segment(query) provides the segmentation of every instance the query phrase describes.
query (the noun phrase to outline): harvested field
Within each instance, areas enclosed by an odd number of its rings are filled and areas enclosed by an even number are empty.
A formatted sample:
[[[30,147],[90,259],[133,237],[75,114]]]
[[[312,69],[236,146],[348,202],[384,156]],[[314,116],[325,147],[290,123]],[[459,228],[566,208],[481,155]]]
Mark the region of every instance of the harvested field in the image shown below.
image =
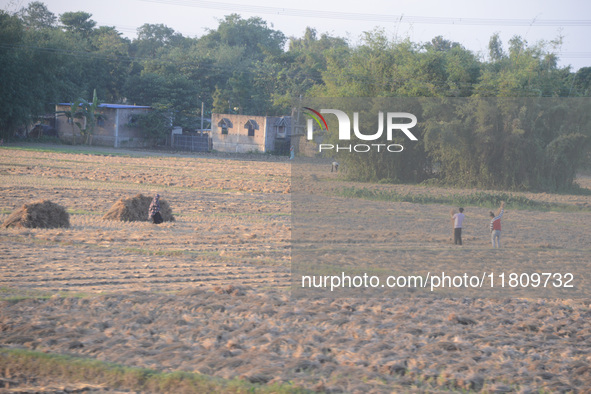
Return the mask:
[[[591,299],[491,298],[467,297],[445,298],[436,295],[387,293],[375,298],[290,297],[291,227],[290,164],[285,159],[264,156],[180,155],[101,149],[90,152],[1,149],[0,157],[1,222],[26,202],[45,198],[68,208],[71,228],[10,228],[0,230],[0,346],[7,349],[24,349],[82,357],[165,372],[184,371],[226,379],[241,379],[264,388],[276,384],[329,392],[415,392],[419,391],[548,392],[580,392],[591,387]],[[465,237],[467,245],[460,253],[488,260],[529,262],[533,257],[558,267],[569,264],[587,265],[591,241],[590,195],[519,194],[533,200],[571,205],[575,211],[510,210],[502,223],[507,231],[503,250],[491,251],[486,234],[476,230],[487,224],[485,207],[467,207],[472,230]],[[368,249],[378,250],[400,264],[426,263],[437,266],[458,257],[458,250],[449,241],[448,205],[362,201],[363,212],[377,216],[394,211],[396,228],[366,233],[371,240]],[[157,192],[169,203],[176,220],[159,225],[102,219],[117,200],[141,193],[147,197]],[[310,172],[331,189],[347,186],[383,188],[401,193],[443,195],[451,191],[436,187],[397,185],[362,185],[342,181],[320,164]],[[13,389],[28,387],[32,378],[38,389],[61,381],[8,370],[0,354],[0,382],[9,381]],[[71,388],[87,387],[89,391],[119,388],[99,386],[97,381],[71,382]],[[349,239],[362,224],[357,222],[351,231],[325,236]],[[350,266],[364,263],[351,256]],[[583,186],[591,184],[585,177],[578,182]],[[472,191],[454,189],[455,195]]]
[[[3,262],[0,286],[14,286],[24,290],[94,292],[135,290],[176,291],[188,285],[197,286],[225,285],[236,280],[243,284],[285,288],[289,283],[290,196],[283,193],[288,184],[289,171],[286,162],[265,162],[179,156],[168,158],[158,156],[134,157],[108,156],[1,150],[0,191],[5,197],[0,220],[32,198],[48,197],[69,209],[71,229],[8,229],[1,232],[0,254]],[[102,218],[117,201],[141,193],[147,196],[157,192],[169,203],[177,220],[156,226],[148,222],[132,222],[109,220]]]

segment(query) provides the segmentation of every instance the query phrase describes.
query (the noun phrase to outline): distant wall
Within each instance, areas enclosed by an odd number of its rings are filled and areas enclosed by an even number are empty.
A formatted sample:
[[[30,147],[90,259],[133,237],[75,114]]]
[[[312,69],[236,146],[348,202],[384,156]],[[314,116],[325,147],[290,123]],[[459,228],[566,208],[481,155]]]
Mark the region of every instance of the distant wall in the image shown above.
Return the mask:
[[[230,114],[214,114],[212,116],[212,129],[211,134],[213,149],[222,152],[246,153],[255,151],[264,152],[268,151],[266,144],[266,124],[265,117],[261,116],[240,115]],[[250,121],[255,121],[258,128],[254,130],[254,136],[248,136],[248,127],[244,126]],[[227,134],[222,134],[222,127],[220,123],[224,118],[231,127],[227,127]]]
[[[93,134],[92,141],[92,145],[98,145],[116,147],[140,147],[145,146],[150,142],[143,138],[141,129],[131,125],[132,115],[145,114],[151,110],[148,108],[134,108],[130,106],[122,108],[100,108],[98,112],[101,114],[103,119],[98,122]],[[59,138],[65,141],[73,143],[83,143],[84,140],[77,125],[70,123],[67,117],[59,112],[68,110],[71,108],[66,105],[56,105],[56,127]],[[75,121],[84,122],[84,119],[75,119]]]

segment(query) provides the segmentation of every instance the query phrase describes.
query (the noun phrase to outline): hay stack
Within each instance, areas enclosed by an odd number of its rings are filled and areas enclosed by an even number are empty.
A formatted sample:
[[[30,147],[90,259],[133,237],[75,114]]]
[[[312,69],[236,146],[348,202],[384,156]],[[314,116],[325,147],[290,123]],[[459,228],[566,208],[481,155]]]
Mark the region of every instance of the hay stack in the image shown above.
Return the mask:
[[[148,209],[153,198],[139,194],[134,197],[126,198],[122,198],[115,203],[103,217],[106,220],[131,221],[148,221]],[[172,213],[172,210],[165,199],[160,198],[160,212],[164,221],[174,221],[175,219]]]
[[[69,216],[65,208],[48,200],[44,200],[33,203],[26,204],[11,214],[2,225],[3,228],[16,227],[23,228],[49,228],[70,227]]]

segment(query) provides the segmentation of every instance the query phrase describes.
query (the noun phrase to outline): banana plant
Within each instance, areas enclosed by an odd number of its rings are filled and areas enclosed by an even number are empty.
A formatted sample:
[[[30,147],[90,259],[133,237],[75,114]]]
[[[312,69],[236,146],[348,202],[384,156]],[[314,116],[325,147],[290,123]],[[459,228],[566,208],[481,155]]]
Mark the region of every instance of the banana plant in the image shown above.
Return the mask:
[[[76,99],[72,104],[69,111],[60,111],[78,127],[82,136],[84,137],[85,144],[92,145],[92,137],[98,120],[104,117],[97,111],[100,104],[96,93],[96,89],[94,89],[92,103],[82,98]]]

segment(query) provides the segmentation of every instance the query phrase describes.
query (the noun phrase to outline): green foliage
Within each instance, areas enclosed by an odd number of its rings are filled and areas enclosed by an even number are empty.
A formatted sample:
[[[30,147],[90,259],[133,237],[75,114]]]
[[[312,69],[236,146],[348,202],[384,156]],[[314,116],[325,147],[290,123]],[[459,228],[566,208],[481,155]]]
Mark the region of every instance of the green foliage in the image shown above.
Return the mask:
[[[133,56],[152,59],[157,58],[163,49],[173,48],[178,46],[182,46],[184,39],[180,33],[176,33],[172,28],[162,24],[145,24],[137,29],[138,38],[134,42],[131,49]]]
[[[139,128],[144,134],[145,138],[147,138],[156,141],[166,137],[171,132],[171,119],[170,112],[165,109],[158,109],[156,108],[145,114],[141,114],[133,115],[130,126]]]
[[[90,19],[92,15],[86,12],[80,11],[76,12],[68,12],[61,14],[59,20],[63,25],[66,31],[71,32],[69,33],[79,34],[85,37],[89,36],[96,25],[96,22]]]
[[[586,148],[589,144],[590,139],[589,135],[584,135],[580,133],[561,134],[546,146],[545,151],[547,158],[547,164],[548,180],[555,190],[570,188],[572,185],[576,176],[576,170],[580,168],[585,158]]]
[[[569,92],[576,96],[582,96],[587,97],[591,96],[591,67],[583,67],[576,72],[572,77],[573,78]]]
[[[9,138],[18,126],[27,122],[29,114],[27,102],[29,98],[26,91],[21,90],[30,87],[20,65],[23,56],[19,52],[4,46],[0,46],[0,90],[3,94],[0,94],[0,136],[3,138]],[[21,21],[16,17],[10,15],[5,12],[0,10],[0,43],[12,43],[17,46],[21,41],[21,38],[24,33],[24,29]]]
[[[328,57],[326,70],[323,74],[324,85],[317,85],[313,91],[317,94],[332,97],[349,97],[404,96],[408,97],[443,96],[467,96],[471,94],[472,87],[478,80],[480,73],[480,65],[475,55],[464,48],[458,43],[449,41],[440,36],[434,38],[431,42],[420,45],[407,40],[399,42],[389,40],[383,30],[376,30],[364,34],[361,45],[344,51],[333,52]]]
[[[0,368],[20,371],[26,374],[45,378],[47,377],[70,383],[82,382],[86,383],[90,382],[105,385],[109,388],[128,390],[139,392],[164,392],[195,393],[214,392],[237,393],[251,392],[270,393],[305,393],[305,390],[286,384],[257,385],[241,379],[226,380],[199,374],[179,371],[166,373],[144,368],[127,367],[119,364],[104,362],[88,358],[75,357],[18,349],[0,349]]]
[[[86,144],[90,145],[92,142],[92,138],[97,122],[101,118],[101,114],[98,113],[99,103],[95,89],[93,95],[93,100],[90,102],[82,98],[78,98],[71,106],[69,111],[65,111],[64,114],[69,119],[77,126]]]
[[[426,110],[425,147],[437,171],[435,176],[446,183],[458,186],[504,189],[557,191],[571,188],[578,168],[582,165],[591,136],[591,120],[585,102],[578,99],[474,99],[435,102],[432,107]]]
[[[335,154],[335,158],[347,169],[346,175],[347,179],[374,182],[385,180],[389,182],[419,182],[430,176],[429,158],[424,147],[424,140],[412,141],[402,133],[392,135],[392,140],[388,140],[385,117],[382,113],[383,109],[401,107],[403,103],[405,110],[420,117],[422,110],[420,100],[411,98],[377,98],[351,99],[344,98],[326,102],[330,108],[338,108],[348,113],[359,112],[359,118],[356,123],[353,117],[350,124],[353,129],[358,127],[359,131],[364,134],[375,134],[380,128],[380,122],[382,132],[380,137],[376,140],[370,141],[362,141],[353,132],[350,141],[339,141],[338,131],[339,129],[334,116],[326,116],[329,123],[329,131],[322,142],[335,145],[380,144],[384,147],[379,151],[375,149],[361,154],[345,150]],[[404,153],[385,153],[385,146],[398,143],[404,147]],[[420,133],[421,126],[417,125],[412,132]],[[318,105],[309,104],[314,108]]]
[[[226,16],[219,24],[217,30],[211,30],[202,39],[205,45],[211,48],[215,48],[221,45],[226,45],[245,49],[244,56],[247,58],[261,60],[268,54],[279,54],[282,50],[286,38],[282,32],[269,28],[266,22],[259,17],[252,17],[247,19],[243,19],[237,14],[232,14]]]
[[[182,127],[193,128],[199,123],[200,118],[200,105],[198,85],[185,76],[176,74],[162,74],[155,72],[146,72],[141,75],[128,78],[123,89],[127,96],[128,100],[134,103],[151,106],[157,110],[160,114],[165,114],[169,124],[166,129],[173,125]],[[155,126],[162,130],[161,125],[162,121],[156,121]]]
[[[363,134],[369,135],[383,129],[380,138],[369,142],[372,146],[398,144],[404,147],[401,153],[389,153],[373,149],[363,153],[351,152],[342,148],[369,143],[352,135],[350,141],[339,140],[336,116],[327,116],[328,131],[323,137],[322,143],[342,146],[339,152],[329,151],[347,170],[345,176],[352,180],[371,182],[421,182],[427,179],[436,179],[443,184],[456,186],[508,190],[562,191],[573,188],[577,172],[586,162],[591,141],[591,117],[588,100],[576,98],[470,98],[377,98],[320,100],[326,108],[338,108],[348,114],[358,113],[358,120],[351,118],[351,128],[360,127]],[[422,120],[411,130],[419,141],[411,141],[401,133],[391,135],[391,140],[386,136],[384,121],[379,125],[378,120],[385,117],[377,115],[385,108],[403,108]],[[305,106],[320,107],[317,100],[310,100]]]
[[[437,204],[459,206],[498,207],[503,200],[508,209],[550,211],[586,211],[590,208],[572,205],[542,202],[534,200],[521,196],[505,193],[476,192],[469,194],[456,194],[437,196],[428,193],[422,194],[401,194],[394,191],[352,187],[348,187],[336,192],[336,195],[349,198],[357,198],[382,201],[399,202],[407,202],[419,204]]]
[[[53,13],[48,10],[47,6],[43,3],[38,1],[30,2],[27,7],[23,7],[18,13],[24,24],[28,29],[39,30],[51,28],[55,27],[58,18]]]

